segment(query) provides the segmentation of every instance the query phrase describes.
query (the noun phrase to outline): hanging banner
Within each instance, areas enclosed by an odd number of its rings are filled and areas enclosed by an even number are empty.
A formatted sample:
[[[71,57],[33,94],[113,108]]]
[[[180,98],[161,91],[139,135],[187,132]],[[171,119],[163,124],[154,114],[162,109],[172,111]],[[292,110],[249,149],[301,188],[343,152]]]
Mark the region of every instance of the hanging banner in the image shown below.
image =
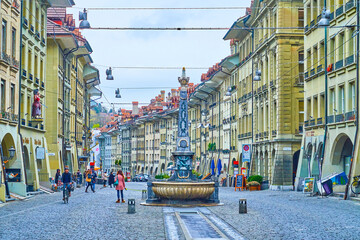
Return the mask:
[[[251,145],[249,144],[242,144],[242,162],[250,162],[251,156]]]

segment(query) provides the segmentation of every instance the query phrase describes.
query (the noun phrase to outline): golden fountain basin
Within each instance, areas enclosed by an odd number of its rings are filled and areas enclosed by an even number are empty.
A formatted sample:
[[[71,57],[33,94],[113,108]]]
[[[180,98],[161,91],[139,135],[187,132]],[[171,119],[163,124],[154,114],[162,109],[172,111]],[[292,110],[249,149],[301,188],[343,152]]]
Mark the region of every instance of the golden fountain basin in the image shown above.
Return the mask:
[[[215,182],[153,182],[152,191],[159,197],[165,199],[175,200],[204,199],[208,199],[215,190]]]

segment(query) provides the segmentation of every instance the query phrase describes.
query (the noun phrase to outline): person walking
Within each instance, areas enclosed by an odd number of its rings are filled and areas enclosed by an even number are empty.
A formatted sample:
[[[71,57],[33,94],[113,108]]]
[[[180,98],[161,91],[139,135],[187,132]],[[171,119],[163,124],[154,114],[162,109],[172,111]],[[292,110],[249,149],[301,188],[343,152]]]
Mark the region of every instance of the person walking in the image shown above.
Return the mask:
[[[60,168],[59,170],[58,168],[55,176],[55,183],[57,186],[59,182],[59,178],[61,178]]]
[[[87,185],[85,191],[86,193],[87,191],[87,190],[89,187],[89,185],[91,189],[94,193],[95,192],[93,187],[92,180],[92,171],[90,170],[89,169],[86,173],[86,181]]]
[[[125,188],[125,180],[124,175],[121,169],[117,172],[117,176],[115,178],[115,184],[117,181],[117,184],[115,188],[117,191],[117,195],[118,201],[117,199],[116,203],[120,203],[120,193],[121,195],[121,202],[124,203],[125,203],[125,201],[123,195],[123,191]]]
[[[113,183],[114,185],[114,180],[115,178],[113,172],[111,171],[109,176],[108,179],[108,183],[111,188],[112,188]]]
[[[95,171],[96,170],[92,170],[92,180],[93,192],[95,192],[95,187],[97,175]]]
[[[107,175],[106,171],[103,171],[102,173],[103,183],[103,187],[106,187],[106,183],[108,179],[108,175]]]

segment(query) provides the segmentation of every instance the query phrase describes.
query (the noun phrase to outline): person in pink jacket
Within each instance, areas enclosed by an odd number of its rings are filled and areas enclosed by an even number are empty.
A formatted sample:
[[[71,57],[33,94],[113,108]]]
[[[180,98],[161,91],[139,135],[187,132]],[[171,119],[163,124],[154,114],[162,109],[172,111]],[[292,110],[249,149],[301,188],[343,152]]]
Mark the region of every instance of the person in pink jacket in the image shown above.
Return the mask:
[[[116,181],[114,182],[118,182],[118,183],[115,188],[117,190],[117,194],[118,200],[117,199],[116,203],[120,203],[120,194],[121,192],[121,197],[122,203],[126,203],[125,202],[123,195],[123,191],[125,188],[125,178],[123,173],[122,170],[119,170],[117,173],[117,175],[114,180]]]

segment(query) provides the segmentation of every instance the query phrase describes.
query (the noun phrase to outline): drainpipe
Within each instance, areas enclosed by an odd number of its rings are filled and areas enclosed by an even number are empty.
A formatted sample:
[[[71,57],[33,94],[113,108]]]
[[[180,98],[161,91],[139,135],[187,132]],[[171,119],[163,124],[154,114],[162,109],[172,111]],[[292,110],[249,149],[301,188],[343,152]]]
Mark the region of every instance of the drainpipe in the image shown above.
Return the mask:
[[[167,129],[168,121],[169,120],[165,119],[165,132],[166,130],[165,137],[166,140],[165,147],[166,145],[165,150],[165,165],[163,174],[164,174],[167,167],[167,151],[168,153],[167,148],[168,143],[167,138]]]
[[[348,200],[349,188],[350,180],[352,175],[352,171],[354,160],[355,146],[356,148],[358,135],[359,127],[359,77],[359,50],[360,46],[359,37],[360,25],[359,27],[360,21],[360,5],[359,1],[356,1],[357,19],[356,23],[357,27],[357,32],[356,53],[356,104],[356,108],[355,112],[356,118],[355,124],[356,126],[355,138],[352,150],[351,162],[350,167],[348,178],[348,181],[346,185],[345,191],[344,200]]]
[[[252,166],[254,146],[253,147],[254,139],[254,57],[252,56],[252,67],[251,65],[252,71],[252,81],[251,90],[252,96],[251,94],[252,104],[252,117],[251,122],[252,120],[251,133],[251,142],[250,161],[250,165],[248,173],[248,177],[249,177],[252,170]],[[251,34],[252,42],[252,55],[254,54],[254,30],[250,30]]]
[[[23,46],[22,41],[23,32],[22,34],[23,14],[23,0],[21,0],[20,23],[20,47],[19,70],[19,89],[18,112],[18,133],[20,137],[20,148],[23,160],[24,176],[25,184],[28,185],[27,178],[24,150],[22,134],[21,133],[21,92],[22,72],[22,68],[23,70],[22,61],[22,50]],[[5,176],[5,182],[7,185],[7,180]],[[5,171],[5,166],[4,169]]]

